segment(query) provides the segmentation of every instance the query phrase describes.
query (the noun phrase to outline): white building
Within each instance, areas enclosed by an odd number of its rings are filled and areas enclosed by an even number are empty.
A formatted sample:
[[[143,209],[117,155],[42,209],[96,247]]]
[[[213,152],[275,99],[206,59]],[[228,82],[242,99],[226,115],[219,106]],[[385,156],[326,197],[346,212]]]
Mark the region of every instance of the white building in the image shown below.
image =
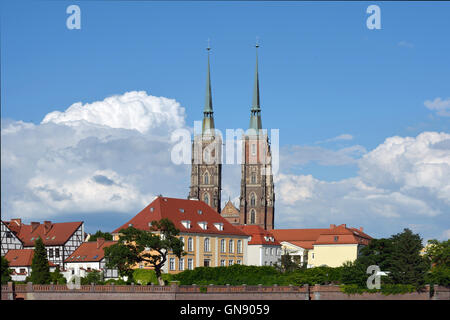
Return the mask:
[[[265,230],[259,226],[255,225],[246,225],[242,226],[235,226],[244,232],[250,237],[248,243],[248,254],[247,263],[248,265],[263,266],[270,266],[274,265],[280,261],[282,252],[281,249],[281,245],[274,237],[269,231]]]
[[[9,263],[9,267],[13,272],[10,274],[12,281],[25,281],[27,277],[31,275],[31,271],[32,271],[31,267],[34,254],[34,250],[22,249],[12,249],[7,252],[5,256]],[[51,272],[55,271],[56,265],[49,261],[50,271]]]
[[[97,241],[85,242],[78,247],[65,261],[65,265],[66,269],[64,275],[68,281],[74,275],[81,277],[85,277],[90,271],[101,271],[104,279],[118,279],[118,270],[105,269],[106,260],[105,262],[104,249],[105,248],[117,243],[116,241],[106,241],[102,238],[98,238]]]

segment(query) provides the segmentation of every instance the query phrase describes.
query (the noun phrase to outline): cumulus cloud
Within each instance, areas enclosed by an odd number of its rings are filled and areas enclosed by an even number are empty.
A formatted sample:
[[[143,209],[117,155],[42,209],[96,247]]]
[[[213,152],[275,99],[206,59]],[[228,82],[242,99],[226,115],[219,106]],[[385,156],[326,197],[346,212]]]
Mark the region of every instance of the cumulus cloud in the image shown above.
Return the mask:
[[[425,100],[424,105],[430,110],[435,111],[437,115],[442,116],[450,116],[450,98],[449,98],[442,100],[439,96],[437,99],[436,97],[433,101],[429,100]]]
[[[184,110],[179,103],[172,99],[151,96],[144,92],[130,92],[88,104],[75,103],[63,112],[56,111],[47,114],[39,125],[17,121],[2,121],[1,171],[2,175],[2,218],[10,218],[19,217],[38,220],[68,215],[97,213],[102,212],[135,214],[159,194],[184,197],[187,193],[188,166],[177,166],[172,163],[170,157],[171,144],[170,139],[171,131],[185,127]]]
[[[288,226],[295,222],[298,226],[313,227],[323,223],[346,223],[370,226],[376,230],[391,230],[395,232],[394,227],[406,227],[410,224],[434,226],[432,232],[443,233],[438,229],[449,225],[450,201],[450,149],[447,145],[450,135],[446,133],[425,132],[415,137],[390,137],[377,147],[356,160],[359,170],[357,177],[330,182],[320,180],[308,175],[299,175],[282,173],[276,177],[278,225]]]
[[[350,134],[342,134],[335,137],[321,141],[317,141],[316,144],[326,143],[330,142],[341,141],[347,141],[352,140],[355,138]]]

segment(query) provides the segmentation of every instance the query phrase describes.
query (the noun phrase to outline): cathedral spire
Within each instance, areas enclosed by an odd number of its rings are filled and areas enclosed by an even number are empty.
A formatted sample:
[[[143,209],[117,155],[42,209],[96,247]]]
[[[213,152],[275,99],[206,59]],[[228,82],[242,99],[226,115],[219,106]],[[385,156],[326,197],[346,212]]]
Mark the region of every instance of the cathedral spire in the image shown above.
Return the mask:
[[[260,106],[259,84],[258,63],[258,51],[259,45],[257,42],[255,46],[256,48],[256,58],[255,77],[254,82],[253,97],[251,111],[250,125],[249,128],[252,129],[257,130],[262,129],[261,114],[260,116],[261,111]]]
[[[205,99],[203,124],[202,129],[202,133],[205,133],[210,130],[214,129],[214,121],[213,117],[212,100],[211,88],[210,71],[210,51],[211,49],[209,45],[209,39],[208,41],[208,45],[207,49],[208,53],[207,74],[206,91]]]

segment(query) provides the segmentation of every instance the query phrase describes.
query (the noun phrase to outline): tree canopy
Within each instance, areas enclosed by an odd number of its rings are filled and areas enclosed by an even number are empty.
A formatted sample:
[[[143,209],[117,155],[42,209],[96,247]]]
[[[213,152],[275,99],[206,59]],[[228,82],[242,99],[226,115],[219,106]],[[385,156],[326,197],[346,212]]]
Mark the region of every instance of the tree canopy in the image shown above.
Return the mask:
[[[88,241],[90,242],[93,241],[97,241],[98,238],[102,238],[106,240],[106,241],[110,241],[114,239],[113,238],[112,234],[111,234],[107,232],[103,232],[100,230],[99,229],[96,233],[90,236]]]
[[[1,256],[1,284],[7,284],[10,280],[11,282],[11,277],[10,275],[11,271],[9,268],[9,263],[7,259],[3,256]]]
[[[118,243],[104,249],[105,253],[106,265],[109,268],[117,268],[122,276],[132,277],[133,267],[141,263],[145,263],[149,265],[154,269],[159,282],[162,286],[164,282],[161,275],[161,270],[167,259],[167,255],[170,251],[179,258],[185,254],[183,250],[184,242],[175,236],[179,235],[179,231],[169,219],[165,218],[158,221],[152,221],[150,231],[140,230],[131,226],[125,229],[120,231]]]
[[[40,236],[35,242],[35,246],[31,269],[32,269],[30,279],[33,284],[49,284],[51,281],[51,276],[49,268],[49,263],[47,257],[47,252],[45,248],[44,244]]]

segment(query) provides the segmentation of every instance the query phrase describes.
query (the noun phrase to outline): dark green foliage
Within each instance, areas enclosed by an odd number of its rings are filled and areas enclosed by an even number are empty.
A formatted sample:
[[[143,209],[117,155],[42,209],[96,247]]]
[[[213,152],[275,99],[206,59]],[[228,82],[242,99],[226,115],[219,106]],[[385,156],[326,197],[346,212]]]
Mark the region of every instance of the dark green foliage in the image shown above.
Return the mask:
[[[425,257],[432,266],[430,271],[427,275],[426,280],[427,283],[436,284],[444,286],[450,286],[450,240],[440,242],[437,240],[430,240],[429,239]]]
[[[94,270],[95,271],[88,272],[87,276],[82,278],[81,279],[81,285],[87,285],[92,283],[97,284],[103,284],[103,281],[101,272]]]
[[[3,256],[1,256],[1,284],[7,284],[11,279],[10,275],[11,271],[9,268],[9,263],[7,259]]]
[[[111,234],[107,232],[103,232],[100,230],[98,230],[95,234],[91,235],[88,241],[90,242],[93,241],[97,241],[97,238],[102,238],[106,240],[106,241],[110,241],[114,239],[113,238]]]
[[[160,231],[161,236],[151,232],[137,229],[131,226],[126,229],[122,230],[117,244],[105,248],[105,256],[108,268],[117,268],[122,276],[127,276],[131,278],[133,274],[132,268],[138,264],[144,262],[152,266],[155,271],[157,277],[160,284],[165,284],[161,274],[161,270],[167,259],[167,253],[171,251],[175,255],[179,258],[185,254],[183,250],[183,242],[175,236],[179,235],[179,231],[169,219],[162,219],[159,221],[152,221],[152,231]],[[149,248],[151,252],[145,250]]]
[[[59,266],[57,266],[55,271],[50,273],[51,275],[51,282],[55,284],[66,284],[67,282],[66,278],[63,275],[60,271]]]
[[[385,284],[381,285],[381,290],[373,289],[369,289],[359,286],[355,284],[350,284],[348,285],[341,285],[340,288],[342,292],[349,294],[375,293],[380,292],[384,295],[398,294],[402,294],[409,293],[416,291],[416,287],[412,285],[396,284]]]
[[[285,250],[283,254],[279,260],[274,266],[278,271],[283,272],[291,272],[296,270],[300,268],[300,267],[297,263],[293,261],[292,256]]]
[[[340,283],[341,278],[342,268],[320,267],[304,269],[299,269],[285,276],[282,282],[284,284],[303,285],[307,284],[312,285],[319,284],[323,285],[330,284],[335,284]]]
[[[391,237],[393,244],[389,270],[390,271],[389,278],[396,284],[407,284],[414,285],[417,289],[422,287],[425,283],[425,276],[430,266],[427,260],[419,254],[422,248],[422,240],[418,234],[413,234],[411,230],[405,228],[404,231]]]
[[[33,284],[49,284],[51,281],[51,277],[49,269],[49,265],[47,257],[47,253],[45,247],[41,238],[38,238],[35,242],[34,254],[31,267],[32,269],[31,273],[30,280]]]

